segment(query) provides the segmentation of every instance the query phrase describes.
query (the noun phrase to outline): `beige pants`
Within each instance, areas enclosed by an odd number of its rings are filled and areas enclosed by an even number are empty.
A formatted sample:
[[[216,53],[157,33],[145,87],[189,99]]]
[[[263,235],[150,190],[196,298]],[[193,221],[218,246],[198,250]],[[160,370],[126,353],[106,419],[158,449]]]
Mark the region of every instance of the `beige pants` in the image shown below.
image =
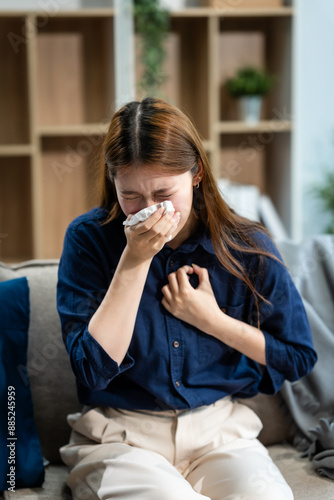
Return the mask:
[[[234,402],[229,398],[224,398],[216,403],[193,410],[174,410],[157,412],[147,411],[132,411],[108,408],[97,408],[67,416],[72,429],[70,443],[60,449],[62,459],[71,469],[68,481],[74,500],[108,499],[131,500],[139,499],[148,500],[293,500],[293,494],[278,469],[273,463],[265,447],[256,439],[263,425],[254,412],[244,405]]]

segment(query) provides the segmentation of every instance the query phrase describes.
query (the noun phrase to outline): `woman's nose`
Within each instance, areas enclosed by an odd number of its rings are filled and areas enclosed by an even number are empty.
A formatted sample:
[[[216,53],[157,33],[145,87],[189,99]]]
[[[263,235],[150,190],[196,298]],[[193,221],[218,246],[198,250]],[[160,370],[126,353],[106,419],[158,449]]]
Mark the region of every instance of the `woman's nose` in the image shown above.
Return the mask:
[[[153,199],[145,199],[143,200],[143,204],[142,208],[146,208],[148,207],[156,204],[156,201]]]

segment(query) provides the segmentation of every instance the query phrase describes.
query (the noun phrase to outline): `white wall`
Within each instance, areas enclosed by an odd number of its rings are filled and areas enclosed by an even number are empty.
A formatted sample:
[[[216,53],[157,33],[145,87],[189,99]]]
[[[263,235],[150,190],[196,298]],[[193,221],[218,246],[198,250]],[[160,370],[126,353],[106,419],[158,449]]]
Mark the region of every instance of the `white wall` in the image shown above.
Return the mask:
[[[334,172],[334,4],[333,0],[296,0],[296,9],[297,13],[295,29],[294,90],[294,104],[295,126],[293,156],[294,171],[294,236],[299,239],[323,232],[328,220],[321,208],[321,206],[311,193],[313,184],[323,181],[324,173],[330,169]]]

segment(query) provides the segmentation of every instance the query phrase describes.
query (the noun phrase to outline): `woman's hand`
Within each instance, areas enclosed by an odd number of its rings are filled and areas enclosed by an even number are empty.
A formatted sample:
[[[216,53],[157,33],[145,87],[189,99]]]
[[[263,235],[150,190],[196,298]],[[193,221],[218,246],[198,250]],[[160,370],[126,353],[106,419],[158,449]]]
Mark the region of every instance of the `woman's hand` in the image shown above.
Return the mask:
[[[211,325],[217,316],[222,314],[217,303],[210,283],[207,269],[194,264],[191,266],[186,265],[180,268],[175,272],[170,274],[168,277],[169,284],[162,288],[163,297],[162,302],[163,306],[172,314],[176,317],[198,328],[204,332],[209,333]],[[194,289],[189,281],[189,275],[195,272],[198,276],[199,282],[198,288]]]
[[[178,225],[180,218],[180,212],[164,214],[165,208],[162,207],[151,215],[148,219],[135,225],[125,227],[125,233],[127,240],[127,253],[130,253],[136,261],[144,261],[152,259],[154,255],[158,253],[171,238]]]
[[[184,266],[177,271],[168,276],[169,284],[162,288],[163,296],[162,303],[167,310],[176,317],[196,327],[205,333],[211,335],[227,345],[238,351],[262,365],[266,365],[265,337],[261,330],[229,316],[222,312],[217,303],[210,283],[207,269],[198,266],[194,264],[191,266]],[[195,272],[199,278],[199,286],[195,289],[190,285],[188,275]]]

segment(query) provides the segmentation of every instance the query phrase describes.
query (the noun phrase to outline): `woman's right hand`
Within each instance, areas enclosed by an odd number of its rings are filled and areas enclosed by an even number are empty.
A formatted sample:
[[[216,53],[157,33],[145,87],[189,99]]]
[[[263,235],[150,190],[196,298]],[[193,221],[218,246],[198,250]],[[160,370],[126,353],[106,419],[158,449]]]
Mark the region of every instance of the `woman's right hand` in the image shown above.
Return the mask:
[[[162,207],[151,215],[148,219],[135,225],[125,227],[125,233],[127,240],[127,253],[131,255],[136,261],[144,261],[152,259],[163,247],[171,238],[180,220],[180,213],[178,212],[164,214],[165,208]]]

